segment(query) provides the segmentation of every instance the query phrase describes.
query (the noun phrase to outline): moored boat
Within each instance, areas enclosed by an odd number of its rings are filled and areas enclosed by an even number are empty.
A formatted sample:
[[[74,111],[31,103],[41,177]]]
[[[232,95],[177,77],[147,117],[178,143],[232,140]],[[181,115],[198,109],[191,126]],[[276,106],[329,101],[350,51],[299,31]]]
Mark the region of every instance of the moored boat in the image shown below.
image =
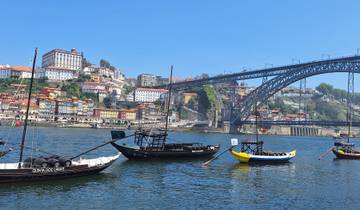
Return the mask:
[[[331,150],[335,155],[337,159],[360,159],[360,151],[359,151],[355,149],[355,145],[354,143],[350,143],[350,136],[354,136],[355,135],[351,135],[351,131],[353,115],[353,111],[352,100],[354,96],[354,73],[349,71],[348,75],[348,79],[347,100],[347,114],[348,130],[347,134],[340,134],[340,136],[345,140],[338,139],[334,142],[334,145]],[[347,141],[345,141],[346,137]]]
[[[208,157],[214,155],[219,149],[221,145],[204,145],[201,143],[167,143],[168,133],[168,129],[169,115],[171,99],[172,77],[172,73],[173,67],[171,66],[169,89],[167,99],[167,103],[165,123],[165,129],[150,129],[148,130],[140,128],[135,131],[134,136],[134,142],[131,144],[126,143],[118,144],[114,142],[110,143],[125,156],[129,159],[134,159],[175,158],[191,158]],[[122,131],[112,131],[111,134],[113,140],[121,139],[125,137],[125,133]]]
[[[28,124],[28,120],[31,97],[37,53],[37,49],[35,49],[35,53],[33,63],[29,90],[27,102],[27,108],[25,114],[25,118],[21,141],[21,144],[15,146],[19,146],[20,153],[18,162],[12,163],[0,163],[0,183],[21,182],[38,181],[42,180],[59,179],[89,175],[97,173],[110,166],[119,156],[119,154],[113,156],[103,157],[92,159],[82,159],[81,156],[96,149],[108,144],[112,142],[107,142],[101,145],[97,146],[71,158],[67,158],[52,154],[46,157],[42,156],[36,158],[30,157],[23,160],[25,148],[34,151],[42,152],[47,154],[51,154],[36,148],[29,147],[25,145],[26,135]],[[5,145],[10,144],[7,140],[1,140],[0,145]],[[12,147],[8,150],[0,153],[3,156],[14,149]],[[80,158],[78,161],[74,159]]]
[[[295,150],[288,152],[281,152],[263,151],[262,148],[263,142],[261,141],[257,142],[245,141],[241,143],[241,150],[238,152],[231,149],[230,150],[233,157],[234,157],[242,163],[250,163],[254,162],[261,163],[279,163],[288,162],[288,161],[296,156],[296,150]],[[255,146],[255,148],[252,147]]]
[[[148,130],[144,130],[140,129],[140,130],[135,131],[134,139],[134,143],[131,144],[127,143],[119,143],[111,142],[112,145],[126,157],[129,159],[143,159],[166,158],[186,158],[207,157],[211,156],[218,152],[220,145],[204,145],[200,143],[166,143],[166,139],[167,135],[162,131],[160,130],[156,132]],[[111,131],[113,140],[116,140],[119,132],[124,132],[122,131]]]
[[[360,151],[356,150],[355,149],[355,144],[342,141],[340,142],[335,142],[334,146],[332,149],[332,151],[338,159],[360,159]]]
[[[228,150],[231,152],[232,156],[236,158],[241,163],[260,163],[275,164],[280,163],[287,162],[296,156],[296,149],[289,152],[281,152],[263,151],[263,141],[259,141],[258,130],[258,117],[257,104],[255,104],[254,112],[255,116],[255,123],[256,141],[241,141],[241,150],[238,152],[233,150],[233,146],[234,147],[238,145],[238,139],[232,139],[231,141],[232,147]]]
[[[0,183],[20,182],[37,181],[59,179],[69,178],[74,177],[85,176],[95,174],[105,169],[111,165],[118,158],[120,154],[117,155],[92,159],[69,160],[70,162],[62,164],[58,160],[60,159],[52,159],[56,161],[52,162],[43,158],[35,159],[30,162],[26,160],[20,163],[0,163]]]

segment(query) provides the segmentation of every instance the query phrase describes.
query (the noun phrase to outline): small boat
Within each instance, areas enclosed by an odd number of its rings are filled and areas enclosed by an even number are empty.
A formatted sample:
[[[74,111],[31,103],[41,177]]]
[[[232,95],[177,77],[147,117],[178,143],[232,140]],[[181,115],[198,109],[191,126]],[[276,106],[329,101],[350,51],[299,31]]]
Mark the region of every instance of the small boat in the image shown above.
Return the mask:
[[[165,125],[165,129],[152,129],[148,130],[140,128],[135,131],[134,136],[134,143],[130,144],[123,143],[119,144],[114,142],[119,139],[125,138],[125,133],[122,131],[111,131],[112,138],[114,141],[110,143],[128,159],[134,159],[173,158],[191,158],[208,157],[213,155],[219,151],[220,145],[204,145],[200,143],[166,143],[168,136],[168,129],[169,115],[171,94],[172,80],[172,71],[173,67],[171,66],[170,78],[168,96],[166,118]]]
[[[354,143],[350,143],[351,130],[353,114],[352,105],[352,97],[354,97],[354,74],[349,72],[348,77],[348,81],[347,100],[348,104],[347,105],[347,114],[348,130],[347,134],[340,134],[340,137],[345,140],[337,139],[334,143],[334,145],[331,150],[335,155],[337,159],[360,159],[360,151],[359,151],[355,149],[355,145]]]
[[[120,156],[119,152],[117,155],[92,159],[81,159],[82,155],[101,147],[112,142],[107,142],[84,152],[76,156],[69,158],[62,157],[53,154],[50,156],[42,156],[35,158],[31,157],[27,158],[23,161],[23,152],[25,148],[37,151],[45,152],[25,145],[27,126],[28,128],[28,116],[31,98],[32,87],[34,78],[34,72],[37,53],[37,49],[35,49],[35,53],[33,63],[31,77],[29,92],[27,103],[27,107],[22,135],[21,143],[19,147],[20,151],[19,161],[14,163],[0,163],[0,183],[24,182],[35,181],[59,179],[91,175],[100,172],[108,167]],[[11,144],[4,140],[0,140],[0,145]],[[12,150],[3,151],[1,155],[5,155]],[[80,159],[74,160],[78,158]]]
[[[275,164],[280,163],[287,162],[296,156],[296,150],[288,152],[281,152],[263,151],[263,141],[259,141],[258,132],[258,117],[257,104],[255,104],[255,111],[256,137],[256,141],[241,141],[241,150],[238,152],[233,150],[233,146],[234,147],[238,145],[238,140],[233,138],[231,142],[232,146],[229,150],[234,157],[242,163],[258,163]]]
[[[336,142],[335,141],[334,146],[332,149],[333,152],[338,159],[360,159],[360,151],[356,150],[355,149],[355,145],[356,144],[343,141],[339,141],[341,142]]]
[[[256,162],[260,163],[277,163],[288,162],[288,161],[296,156],[296,150],[294,150],[290,152],[278,152],[266,151],[262,151],[262,149],[257,151],[255,150],[251,150],[250,147],[252,145],[256,145],[257,148],[262,146],[263,142],[262,141],[258,142],[244,141],[245,142],[241,142],[241,148],[242,148],[240,152],[237,152],[231,149],[231,154],[238,160],[242,163]],[[246,148],[248,149],[243,149]]]
[[[129,159],[142,159],[165,158],[186,158],[207,157],[212,156],[217,153],[220,147],[219,145],[204,145],[200,143],[166,143],[167,133],[162,130],[153,131],[155,130],[146,130],[140,129],[134,132],[134,144],[125,144],[127,143],[118,144],[114,142],[111,142],[112,145],[126,157]],[[113,141],[123,138],[123,137],[118,138],[125,135],[123,131],[111,131]]]

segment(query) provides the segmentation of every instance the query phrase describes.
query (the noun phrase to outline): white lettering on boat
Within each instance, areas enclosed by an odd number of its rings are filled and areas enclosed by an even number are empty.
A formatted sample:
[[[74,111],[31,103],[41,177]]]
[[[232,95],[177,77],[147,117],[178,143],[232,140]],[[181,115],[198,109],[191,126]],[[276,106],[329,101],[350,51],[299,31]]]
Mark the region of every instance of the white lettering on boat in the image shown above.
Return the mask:
[[[49,173],[60,172],[64,171],[64,167],[61,167],[57,168],[36,168],[32,169],[32,173]]]

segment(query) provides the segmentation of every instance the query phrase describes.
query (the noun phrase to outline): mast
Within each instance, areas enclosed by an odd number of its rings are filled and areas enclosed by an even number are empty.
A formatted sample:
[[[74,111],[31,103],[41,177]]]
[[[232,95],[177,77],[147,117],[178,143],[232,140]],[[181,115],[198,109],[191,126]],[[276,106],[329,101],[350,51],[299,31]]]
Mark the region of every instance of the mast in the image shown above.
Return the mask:
[[[173,71],[173,67],[171,64],[170,78],[169,85],[168,94],[167,109],[166,117],[165,132],[165,136],[167,135],[168,125],[169,116],[170,110],[171,92],[172,88],[172,77]]]
[[[258,116],[257,105],[257,101],[255,104],[255,121],[256,127],[255,125],[256,131],[256,141],[258,144]]]
[[[28,97],[26,113],[25,118],[24,126],[22,135],[22,139],[20,147],[20,154],[18,168],[21,168],[21,164],[23,156],[24,145],[25,141],[27,128],[28,122],[29,109],[31,100],[32,89],[34,77],[35,67],[36,63],[37,53],[38,49],[36,48],[35,47],[34,57],[32,66],[32,70],[30,84]]]
[[[353,72],[349,72],[348,75],[348,84],[347,101],[347,112],[348,130],[348,136],[347,141],[349,144],[350,140],[350,135],[352,124],[353,113],[352,108],[352,100],[354,96],[354,74]]]

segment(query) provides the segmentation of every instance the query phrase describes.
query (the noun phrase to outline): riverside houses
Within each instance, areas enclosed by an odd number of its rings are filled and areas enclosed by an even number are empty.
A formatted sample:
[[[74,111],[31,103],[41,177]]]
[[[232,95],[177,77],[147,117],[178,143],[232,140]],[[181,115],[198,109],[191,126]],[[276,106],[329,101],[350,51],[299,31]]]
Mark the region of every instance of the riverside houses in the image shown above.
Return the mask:
[[[99,99],[100,102],[102,102],[103,98],[104,98],[108,95],[108,91],[106,89],[105,85],[102,84],[97,82],[81,82],[83,83],[79,83],[80,87],[81,87],[81,91],[85,93],[93,93],[97,95]]]
[[[96,117],[104,119],[120,119],[120,115],[119,113],[120,111],[116,109],[104,108],[95,108],[93,111],[93,116]]]
[[[22,78],[26,79],[31,78],[31,68],[24,66],[16,66],[4,65],[0,65],[0,79],[11,78],[15,79],[18,78]]]

